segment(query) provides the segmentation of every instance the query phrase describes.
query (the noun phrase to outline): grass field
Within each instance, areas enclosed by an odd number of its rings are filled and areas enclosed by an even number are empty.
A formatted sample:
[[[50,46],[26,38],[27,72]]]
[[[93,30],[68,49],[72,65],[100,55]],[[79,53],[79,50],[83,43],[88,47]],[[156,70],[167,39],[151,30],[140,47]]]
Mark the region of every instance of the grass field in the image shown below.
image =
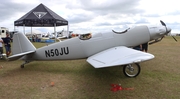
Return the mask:
[[[121,66],[113,67],[109,68],[95,69],[91,65],[87,63],[85,59],[80,60],[58,61],[35,61],[25,65],[24,69],[19,68],[23,61],[19,61],[21,60],[9,62],[0,60],[0,66],[4,66],[0,70],[0,99],[180,99],[180,52],[180,37],[176,37],[179,42],[175,42],[171,37],[166,37],[160,42],[149,46],[149,52],[155,55],[155,59],[145,62],[141,63],[141,71],[140,75],[135,78],[128,78],[123,75],[122,68]],[[111,84],[121,84],[125,88],[134,88],[134,90],[123,90],[115,92],[111,92]],[[37,48],[46,45],[43,43],[33,43]],[[54,86],[50,85],[53,81]]]

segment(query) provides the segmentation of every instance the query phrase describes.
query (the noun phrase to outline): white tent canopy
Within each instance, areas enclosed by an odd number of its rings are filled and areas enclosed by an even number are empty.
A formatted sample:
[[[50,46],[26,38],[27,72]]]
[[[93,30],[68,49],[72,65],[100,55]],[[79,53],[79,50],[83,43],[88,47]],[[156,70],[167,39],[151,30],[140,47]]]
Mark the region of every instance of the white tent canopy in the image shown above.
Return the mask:
[[[35,35],[36,37],[41,38],[41,36],[43,33],[41,31],[37,30],[32,30],[32,33],[31,31],[24,34],[28,37],[31,37]]]
[[[37,35],[38,34],[42,34],[42,32],[38,30],[32,30],[32,33],[31,31],[26,33],[26,35],[33,34]]]

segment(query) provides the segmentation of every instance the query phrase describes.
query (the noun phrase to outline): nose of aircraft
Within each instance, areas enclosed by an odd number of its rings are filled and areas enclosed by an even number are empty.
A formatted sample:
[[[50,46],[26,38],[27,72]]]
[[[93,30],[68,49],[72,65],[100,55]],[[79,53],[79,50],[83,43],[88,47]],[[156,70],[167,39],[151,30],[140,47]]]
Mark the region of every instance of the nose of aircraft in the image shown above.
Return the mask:
[[[161,25],[165,27],[166,29],[166,33],[164,34],[167,34],[171,32],[171,28],[167,27],[165,23],[161,20],[160,21]]]
[[[171,32],[171,28],[166,26],[166,24],[162,21],[160,21],[162,25],[163,26],[156,26],[148,27],[150,32],[150,39],[152,40],[156,40],[163,37],[165,35],[166,35]]]
[[[170,27],[166,27],[167,31],[166,29],[166,32],[169,33],[171,32],[171,28]]]
[[[150,40],[155,40],[160,38],[163,37],[163,36],[168,34],[171,30],[170,28],[166,28],[165,26],[155,26],[151,27],[147,27],[149,28],[150,36]]]
[[[150,34],[150,42],[152,40],[156,40],[153,42],[151,42],[151,44],[161,41],[163,39],[164,35],[166,35],[171,32],[171,28],[166,26],[166,25],[161,19],[160,22],[162,26],[156,26],[148,27]],[[175,41],[177,42],[176,38],[172,36]]]

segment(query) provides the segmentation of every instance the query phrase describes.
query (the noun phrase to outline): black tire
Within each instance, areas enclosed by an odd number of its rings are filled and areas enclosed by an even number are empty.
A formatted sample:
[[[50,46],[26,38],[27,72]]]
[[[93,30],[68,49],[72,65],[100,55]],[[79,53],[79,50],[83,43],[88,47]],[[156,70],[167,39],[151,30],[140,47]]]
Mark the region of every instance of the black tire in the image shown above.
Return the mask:
[[[22,68],[24,68],[24,65],[19,66]]]
[[[131,78],[138,76],[141,70],[140,65],[137,63],[133,64],[124,65],[123,70],[124,75]]]

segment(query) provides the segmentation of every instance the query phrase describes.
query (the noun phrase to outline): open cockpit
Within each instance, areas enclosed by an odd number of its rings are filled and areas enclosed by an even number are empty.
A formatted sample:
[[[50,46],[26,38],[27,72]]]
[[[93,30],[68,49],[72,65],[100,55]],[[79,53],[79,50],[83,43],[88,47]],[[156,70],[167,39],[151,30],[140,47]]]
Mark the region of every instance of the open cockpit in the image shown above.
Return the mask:
[[[91,38],[92,36],[92,34],[90,33],[86,33],[84,34],[79,34],[79,39],[83,40],[87,40]]]
[[[123,31],[118,32],[113,30],[112,31],[117,34],[122,34],[127,32],[130,28],[128,28]]]

